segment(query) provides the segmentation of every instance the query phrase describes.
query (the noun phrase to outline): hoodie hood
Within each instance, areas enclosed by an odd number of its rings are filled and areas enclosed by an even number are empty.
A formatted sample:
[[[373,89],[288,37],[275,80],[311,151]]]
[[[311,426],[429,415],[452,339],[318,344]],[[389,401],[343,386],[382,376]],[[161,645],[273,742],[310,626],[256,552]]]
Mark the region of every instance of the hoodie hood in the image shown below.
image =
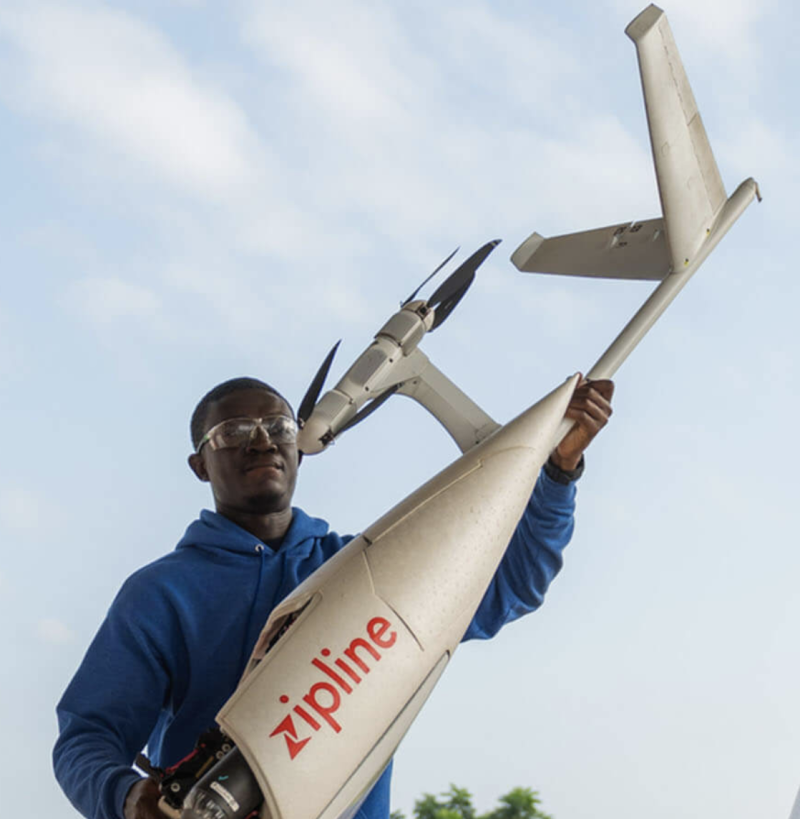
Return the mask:
[[[249,554],[263,549],[268,555],[273,549],[254,535],[220,514],[205,509],[200,512],[200,517],[189,525],[185,533],[176,546],[176,550],[195,547]],[[321,538],[328,534],[329,530],[328,524],[322,519],[310,517],[301,509],[293,506],[291,524],[276,552],[295,548],[306,542],[310,545],[315,538]]]

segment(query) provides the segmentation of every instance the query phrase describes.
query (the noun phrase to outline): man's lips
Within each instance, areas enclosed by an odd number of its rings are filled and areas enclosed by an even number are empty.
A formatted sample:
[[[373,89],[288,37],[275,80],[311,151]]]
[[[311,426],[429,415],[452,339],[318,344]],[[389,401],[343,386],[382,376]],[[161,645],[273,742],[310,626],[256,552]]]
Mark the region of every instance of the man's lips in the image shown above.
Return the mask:
[[[281,462],[269,460],[271,461],[260,461],[252,462],[246,465],[244,471],[247,472],[263,469],[274,469],[282,472],[285,468]]]

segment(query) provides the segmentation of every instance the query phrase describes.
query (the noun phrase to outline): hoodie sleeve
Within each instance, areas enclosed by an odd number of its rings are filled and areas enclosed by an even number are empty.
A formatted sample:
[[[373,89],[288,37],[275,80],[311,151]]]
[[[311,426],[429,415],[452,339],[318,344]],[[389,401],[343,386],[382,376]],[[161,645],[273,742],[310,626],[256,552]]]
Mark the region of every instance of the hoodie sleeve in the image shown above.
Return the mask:
[[[574,482],[566,485],[558,483],[542,471],[526,508],[499,566],[463,639],[487,639],[497,633],[502,626],[539,607],[543,601],[545,592],[563,564],[562,553],[573,533],[576,488]]]
[[[154,600],[133,577],[122,588],[79,668],[57,707],[59,734],[53,753],[54,772],[63,790],[75,808],[88,819],[123,819],[123,808],[128,789],[142,777],[131,767],[137,753],[144,747],[159,717],[162,704],[169,695],[169,673],[164,659],[168,647],[160,646],[150,625],[166,614],[153,607]]]

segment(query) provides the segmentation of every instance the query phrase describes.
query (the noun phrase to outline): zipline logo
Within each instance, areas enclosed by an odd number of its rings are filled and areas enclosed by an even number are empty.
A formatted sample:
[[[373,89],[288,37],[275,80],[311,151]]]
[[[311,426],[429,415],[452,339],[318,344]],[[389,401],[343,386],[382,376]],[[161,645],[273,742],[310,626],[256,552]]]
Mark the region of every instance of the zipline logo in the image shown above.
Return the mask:
[[[343,695],[349,696],[370,671],[370,664],[381,660],[381,650],[389,649],[396,643],[397,635],[389,621],[382,617],[374,617],[367,622],[366,631],[367,639],[360,637],[354,638],[337,659],[330,660],[331,650],[324,647],[310,663],[328,679],[313,683],[302,698],[302,704],[295,705],[269,736],[274,737],[282,734],[285,739],[290,759],[294,759],[313,738],[313,734],[300,738],[292,714],[296,714],[315,732],[319,731],[325,723],[337,733],[343,729],[334,715],[341,705]],[[279,698],[281,703],[288,704],[291,698],[284,694]]]

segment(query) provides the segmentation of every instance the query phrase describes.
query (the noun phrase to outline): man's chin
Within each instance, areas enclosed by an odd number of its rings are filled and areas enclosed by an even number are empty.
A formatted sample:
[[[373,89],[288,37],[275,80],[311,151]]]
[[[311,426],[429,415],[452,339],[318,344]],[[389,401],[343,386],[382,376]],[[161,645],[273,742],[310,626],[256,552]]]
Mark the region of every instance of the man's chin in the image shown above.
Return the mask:
[[[276,494],[264,492],[247,498],[246,509],[250,514],[260,514],[265,515],[278,513],[289,509],[291,505],[291,498],[287,499],[285,493]]]

